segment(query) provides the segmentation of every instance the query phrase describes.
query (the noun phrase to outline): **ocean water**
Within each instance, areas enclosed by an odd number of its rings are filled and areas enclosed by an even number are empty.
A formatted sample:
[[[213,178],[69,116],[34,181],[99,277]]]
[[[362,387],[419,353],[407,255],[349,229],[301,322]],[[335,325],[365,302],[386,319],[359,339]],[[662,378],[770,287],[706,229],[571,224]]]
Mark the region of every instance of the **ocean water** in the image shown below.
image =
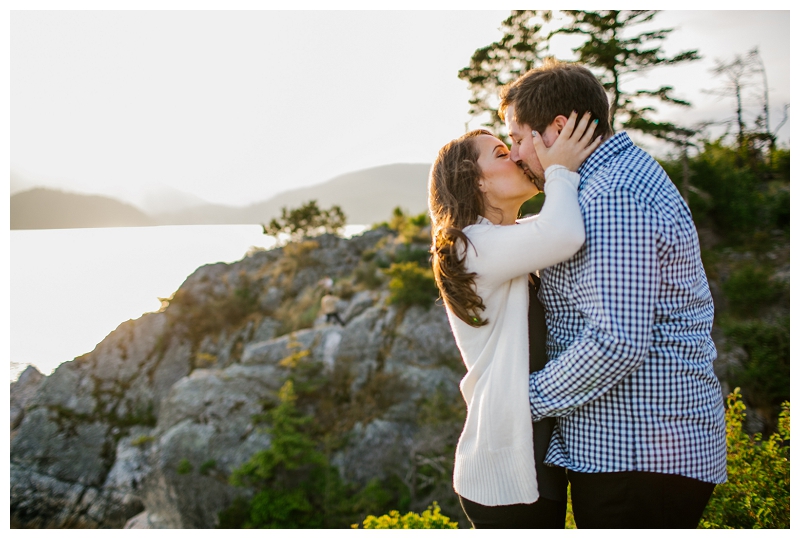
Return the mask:
[[[242,259],[250,248],[273,248],[277,239],[263,234],[260,225],[196,225],[180,226],[46,230],[13,230],[10,235],[10,374],[13,382],[30,363],[47,376],[62,363],[89,352],[121,323],[160,308],[159,297],[169,297],[199,266],[219,262],[232,262]],[[361,225],[349,225],[344,232],[348,237],[366,229]]]

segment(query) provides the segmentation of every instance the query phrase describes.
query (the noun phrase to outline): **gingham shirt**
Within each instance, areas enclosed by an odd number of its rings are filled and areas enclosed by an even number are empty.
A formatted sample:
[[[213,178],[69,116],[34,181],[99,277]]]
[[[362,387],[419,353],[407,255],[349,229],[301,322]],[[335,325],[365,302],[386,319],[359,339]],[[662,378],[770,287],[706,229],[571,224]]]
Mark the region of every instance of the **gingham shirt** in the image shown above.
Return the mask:
[[[579,202],[587,230],[585,247],[567,261],[543,270],[540,297],[547,311],[549,362],[543,370],[530,375],[530,401],[533,421],[550,416],[558,417],[546,462],[580,472],[647,471],[681,475],[713,483],[726,481],[726,435],[722,390],[711,366],[717,354],[710,334],[715,310],[701,260],[697,234],[688,208],[661,166],[620,132],[600,146],[580,167]]]

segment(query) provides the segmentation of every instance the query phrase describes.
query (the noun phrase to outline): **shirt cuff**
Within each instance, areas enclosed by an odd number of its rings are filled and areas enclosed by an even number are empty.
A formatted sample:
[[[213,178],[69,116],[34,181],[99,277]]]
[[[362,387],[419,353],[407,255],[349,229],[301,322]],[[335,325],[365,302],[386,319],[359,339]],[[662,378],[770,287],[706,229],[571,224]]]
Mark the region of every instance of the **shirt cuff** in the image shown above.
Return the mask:
[[[577,407],[568,410],[563,413],[559,413],[557,416],[547,409],[546,406],[542,401],[539,395],[539,377],[542,371],[538,371],[529,375],[529,403],[533,422],[539,421],[547,417],[568,417],[573,415],[577,411]]]
[[[541,413],[538,408],[539,401],[537,397],[538,394],[537,387],[536,373],[531,373],[529,377],[529,399],[532,421],[537,422],[548,416]]]

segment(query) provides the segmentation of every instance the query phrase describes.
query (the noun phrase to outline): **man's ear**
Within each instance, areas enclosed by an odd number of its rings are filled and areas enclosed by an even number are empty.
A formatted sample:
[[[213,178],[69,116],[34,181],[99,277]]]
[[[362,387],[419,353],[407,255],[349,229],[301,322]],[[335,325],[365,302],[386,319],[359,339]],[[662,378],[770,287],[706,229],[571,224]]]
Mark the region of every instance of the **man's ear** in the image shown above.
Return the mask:
[[[549,124],[555,126],[556,129],[559,134],[568,121],[568,118],[562,115],[559,115],[555,117],[555,119]]]

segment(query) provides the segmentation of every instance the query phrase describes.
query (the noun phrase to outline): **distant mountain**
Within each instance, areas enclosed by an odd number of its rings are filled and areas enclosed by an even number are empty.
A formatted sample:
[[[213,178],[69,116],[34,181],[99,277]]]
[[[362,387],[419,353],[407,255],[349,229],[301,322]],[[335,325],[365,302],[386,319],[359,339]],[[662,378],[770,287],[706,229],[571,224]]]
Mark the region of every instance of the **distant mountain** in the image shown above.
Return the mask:
[[[393,164],[354,172],[338,176],[324,183],[284,192],[268,200],[241,207],[205,203],[188,195],[175,192],[161,201],[163,207],[171,202],[177,210],[147,214],[133,206],[105,196],[75,194],[44,188],[37,188],[15,194],[11,198],[11,229],[76,228],[91,227],[216,224],[260,224],[280,215],[282,207],[293,208],[314,199],[322,209],[326,209],[333,205],[339,205],[347,216],[349,224],[371,224],[389,219],[394,208],[398,206],[412,215],[427,211],[427,181],[430,164]]]
[[[11,230],[22,229],[49,229],[99,227],[122,227],[147,226],[157,224],[154,220],[133,206],[105,196],[79,194],[44,188],[36,188],[17,193],[10,197],[10,226]]]
[[[168,187],[155,187],[147,190],[137,199],[131,200],[135,205],[149,215],[153,215],[180,211],[190,208],[208,204],[208,202],[194,195],[187,193]]]
[[[314,199],[322,209],[338,203],[347,216],[350,224],[371,224],[389,219],[394,208],[399,207],[414,215],[427,210],[427,181],[430,164],[392,164],[344,174],[318,185],[287,191],[265,201],[242,207],[219,205],[202,205],[176,212],[156,214],[154,218],[161,224],[254,224],[265,223],[274,217],[280,216],[282,206],[292,208]]]

